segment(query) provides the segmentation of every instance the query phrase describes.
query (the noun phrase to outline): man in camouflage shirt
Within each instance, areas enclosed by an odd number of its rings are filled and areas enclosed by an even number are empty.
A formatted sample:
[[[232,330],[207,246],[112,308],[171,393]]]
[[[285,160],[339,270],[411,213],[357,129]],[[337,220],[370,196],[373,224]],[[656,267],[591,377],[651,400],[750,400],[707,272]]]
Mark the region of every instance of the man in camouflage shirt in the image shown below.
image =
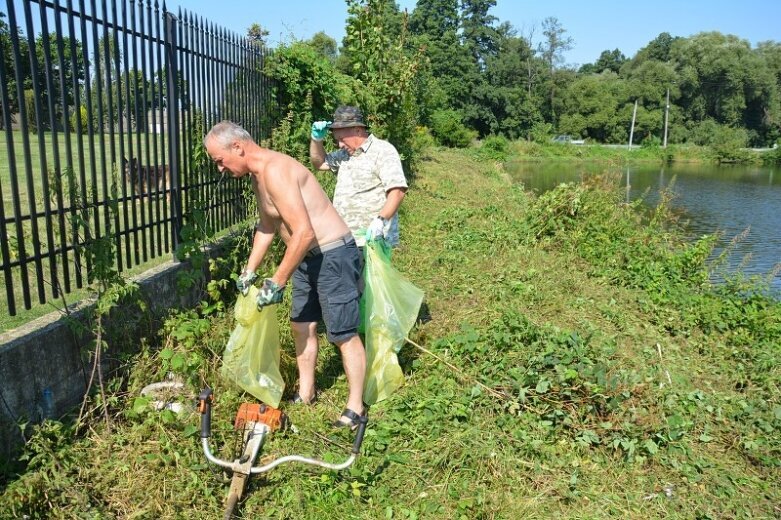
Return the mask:
[[[398,245],[399,239],[398,217],[397,212],[408,187],[398,152],[392,144],[368,133],[360,109],[353,106],[340,106],[334,113],[333,122],[317,121],[312,126],[310,146],[310,158],[314,167],[320,170],[330,170],[338,175],[334,196],[333,204],[352,232],[358,246],[365,246],[365,235],[358,230],[366,230],[372,239],[384,238],[392,247]],[[340,150],[326,154],[322,141],[330,128]]]

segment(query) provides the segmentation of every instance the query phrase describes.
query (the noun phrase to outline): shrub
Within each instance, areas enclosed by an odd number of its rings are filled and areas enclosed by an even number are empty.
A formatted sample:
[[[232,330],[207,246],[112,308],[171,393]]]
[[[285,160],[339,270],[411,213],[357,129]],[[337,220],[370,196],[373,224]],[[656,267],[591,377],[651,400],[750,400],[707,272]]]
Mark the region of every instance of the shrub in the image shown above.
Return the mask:
[[[487,137],[483,142],[478,152],[479,156],[483,159],[503,162],[506,160],[509,153],[509,140],[503,136],[497,135],[493,135]]]
[[[82,134],[88,134],[88,116],[86,107],[82,105],[76,110],[72,113],[69,119],[70,127],[70,132],[76,132],[80,129]],[[80,127],[77,125],[80,123]]]
[[[26,111],[26,120],[28,131],[33,134],[37,134],[38,129],[36,121],[35,94],[31,88],[24,91],[24,99]]]
[[[553,135],[553,125],[549,123],[539,122],[534,124],[531,130],[530,134],[530,138],[532,142],[544,144],[549,142]]]
[[[437,145],[436,141],[432,135],[430,129],[424,126],[417,126],[412,139],[412,147],[417,157],[422,158],[427,157],[427,151]]]
[[[432,114],[432,132],[439,143],[445,146],[459,148],[466,148],[477,135],[475,131],[469,129],[463,124],[461,114],[454,110],[441,110]]]
[[[781,164],[781,139],[775,144],[775,147],[772,151],[764,153],[762,159],[765,164]]]

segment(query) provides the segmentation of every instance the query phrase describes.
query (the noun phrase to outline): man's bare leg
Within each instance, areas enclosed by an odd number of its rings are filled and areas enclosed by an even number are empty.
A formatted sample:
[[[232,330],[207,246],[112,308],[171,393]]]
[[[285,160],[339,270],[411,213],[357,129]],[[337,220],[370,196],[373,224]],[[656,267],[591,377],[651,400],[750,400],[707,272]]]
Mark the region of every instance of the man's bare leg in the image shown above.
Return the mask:
[[[347,407],[360,415],[363,411],[363,402],[362,398],[366,369],[366,356],[364,346],[358,334],[339,344],[348,385],[348,396]],[[347,423],[350,419],[342,415],[341,420]]]
[[[317,322],[291,322],[291,328],[293,333],[296,349],[296,357],[299,374],[299,394],[304,403],[309,403],[315,396],[315,373],[318,351],[318,339],[316,331]]]

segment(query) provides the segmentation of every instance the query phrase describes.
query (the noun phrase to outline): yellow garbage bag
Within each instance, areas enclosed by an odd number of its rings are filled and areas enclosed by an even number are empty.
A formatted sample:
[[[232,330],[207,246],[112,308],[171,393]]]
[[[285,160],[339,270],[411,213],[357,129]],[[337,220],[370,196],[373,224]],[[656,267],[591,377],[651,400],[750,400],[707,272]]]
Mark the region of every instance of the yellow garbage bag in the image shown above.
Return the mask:
[[[234,313],[237,324],[229,339],[223,355],[223,364],[221,370],[222,377],[232,382],[261,401],[275,408],[279,406],[285,385],[279,370],[280,356],[279,330],[276,315],[276,306],[266,306],[260,313],[257,309],[256,302],[258,287],[251,287],[247,295],[239,295],[234,308]]]
[[[362,300],[362,323],[365,334],[365,343],[367,359],[367,368],[363,399],[366,404],[371,405],[383,400],[404,384],[404,378],[397,355],[416,320],[424,295],[422,291],[410,282],[390,264],[390,248],[383,240],[371,241],[366,242],[365,288]]]

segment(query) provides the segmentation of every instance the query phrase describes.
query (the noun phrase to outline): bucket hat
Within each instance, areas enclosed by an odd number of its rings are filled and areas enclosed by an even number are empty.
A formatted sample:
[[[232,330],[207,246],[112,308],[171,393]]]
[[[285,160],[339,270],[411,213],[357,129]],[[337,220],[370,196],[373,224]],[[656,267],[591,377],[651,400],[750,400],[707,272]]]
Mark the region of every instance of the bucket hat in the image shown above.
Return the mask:
[[[363,115],[360,109],[354,106],[340,106],[335,111],[333,117],[333,122],[330,128],[333,129],[337,129],[355,127],[365,127]]]

